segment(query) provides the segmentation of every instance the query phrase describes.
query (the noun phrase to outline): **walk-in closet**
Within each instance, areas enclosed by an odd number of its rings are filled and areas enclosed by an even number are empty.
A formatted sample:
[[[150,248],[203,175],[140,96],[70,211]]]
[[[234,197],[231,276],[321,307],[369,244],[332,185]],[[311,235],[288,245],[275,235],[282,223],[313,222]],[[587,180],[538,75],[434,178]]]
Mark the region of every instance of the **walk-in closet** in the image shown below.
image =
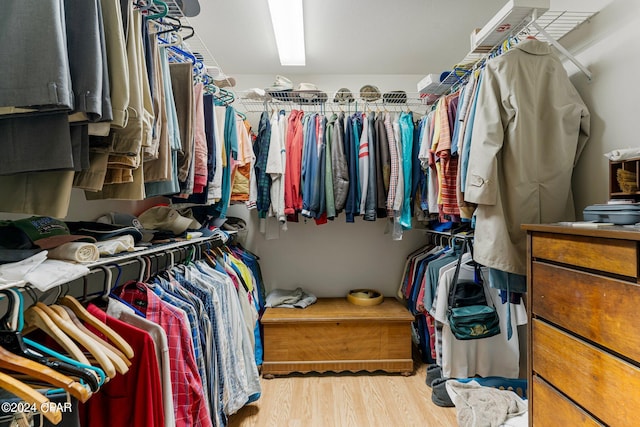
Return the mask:
[[[640,302],[640,151],[633,105],[640,96],[632,71],[639,66],[640,2],[633,0],[351,0],[5,0],[0,15],[0,291],[0,426],[269,427],[635,426],[640,399],[640,338],[633,317]]]

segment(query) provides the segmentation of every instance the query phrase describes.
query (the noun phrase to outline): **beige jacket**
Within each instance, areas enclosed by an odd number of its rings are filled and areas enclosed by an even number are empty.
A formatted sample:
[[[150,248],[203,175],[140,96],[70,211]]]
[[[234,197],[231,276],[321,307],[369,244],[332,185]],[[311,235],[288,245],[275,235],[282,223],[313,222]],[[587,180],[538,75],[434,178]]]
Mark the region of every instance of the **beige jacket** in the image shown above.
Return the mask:
[[[479,88],[477,109],[473,127],[465,196],[467,202],[477,203],[474,259],[483,265],[516,274],[526,275],[526,235],[521,229],[521,223],[546,223],[575,219],[571,182],[573,169],[589,135],[590,113],[569,79],[561,62],[546,43],[534,39],[524,41],[514,49],[487,63]]]

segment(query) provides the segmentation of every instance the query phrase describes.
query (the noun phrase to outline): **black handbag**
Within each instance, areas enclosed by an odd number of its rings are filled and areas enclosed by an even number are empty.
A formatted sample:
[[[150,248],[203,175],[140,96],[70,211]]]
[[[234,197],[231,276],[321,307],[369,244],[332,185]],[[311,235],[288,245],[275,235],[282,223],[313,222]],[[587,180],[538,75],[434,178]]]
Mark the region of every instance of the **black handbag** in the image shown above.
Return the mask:
[[[474,266],[479,283],[475,281],[464,280],[459,282],[458,278],[463,256],[468,242],[464,240],[462,251],[457,263],[452,285],[449,295],[447,315],[452,332],[458,340],[468,340],[486,338],[500,334],[499,318],[494,305],[488,305],[484,292],[484,286],[480,278],[478,265],[474,262]]]

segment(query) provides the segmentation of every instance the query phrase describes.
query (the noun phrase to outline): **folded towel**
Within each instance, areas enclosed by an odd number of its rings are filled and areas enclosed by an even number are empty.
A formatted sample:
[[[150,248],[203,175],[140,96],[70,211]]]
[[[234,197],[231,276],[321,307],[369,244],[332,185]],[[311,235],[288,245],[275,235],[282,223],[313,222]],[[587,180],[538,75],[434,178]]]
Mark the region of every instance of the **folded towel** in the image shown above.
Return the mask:
[[[494,427],[501,426],[511,418],[519,416],[527,412],[528,408],[527,402],[512,391],[482,386],[475,381],[465,383],[454,380],[448,380],[445,385],[448,393],[456,407],[458,426],[463,427],[470,427],[483,426]]]
[[[37,289],[44,292],[52,288],[74,280],[88,274],[90,269],[79,264],[75,264],[65,261],[47,259],[36,268],[25,275],[25,280],[33,285]]]
[[[48,251],[48,258],[61,260],[65,260],[79,262],[93,262],[98,260],[100,255],[98,248],[95,244],[82,242],[69,242]]]
[[[640,148],[626,148],[622,149],[617,149],[610,152],[604,154],[605,157],[612,161],[616,161],[632,159],[640,157]]]
[[[130,235],[122,235],[114,238],[96,243],[99,251],[100,255],[112,255],[117,254],[122,252],[133,251],[135,247],[134,238]]]

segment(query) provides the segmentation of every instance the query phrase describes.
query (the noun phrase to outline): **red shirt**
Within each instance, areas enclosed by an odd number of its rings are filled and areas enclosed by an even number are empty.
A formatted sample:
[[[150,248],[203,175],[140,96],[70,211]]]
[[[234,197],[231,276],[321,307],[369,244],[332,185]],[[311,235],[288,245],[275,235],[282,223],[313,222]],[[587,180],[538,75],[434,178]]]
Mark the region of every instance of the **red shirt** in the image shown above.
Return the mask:
[[[94,316],[105,323],[120,335],[132,346],[134,353],[129,370],[125,375],[118,375],[100,388],[86,403],[79,405],[81,425],[95,427],[129,426],[143,427],[147,426],[164,427],[164,417],[159,369],[156,356],[154,342],[147,332],[109,316],[93,304],[89,304],[88,311]],[[97,330],[93,330],[95,334],[100,334]]]
[[[300,186],[303,143],[303,132],[302,119],[305,112],[298,110],[292,110],[288,119],[287,133],[285,141],[286,154],[285,179],[285,209],[284,213],[287,215],[292,215],[302,210],[302,199]]]

